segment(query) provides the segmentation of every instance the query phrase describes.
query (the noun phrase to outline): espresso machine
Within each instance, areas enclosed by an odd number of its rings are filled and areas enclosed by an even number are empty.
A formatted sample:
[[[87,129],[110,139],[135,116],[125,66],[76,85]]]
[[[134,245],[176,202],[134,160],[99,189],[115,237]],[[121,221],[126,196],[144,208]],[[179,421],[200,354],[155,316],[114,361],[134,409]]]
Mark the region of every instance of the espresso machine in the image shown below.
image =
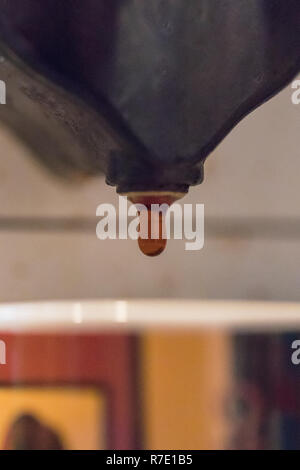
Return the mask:
[[[103,173],[108,184],[115,186],[119,194],[146,193],[161,195],[185,195],[190,186],[202,183],[206,158],[236,125],[249,113],[284,88],[300,70],[300,6],[298,0],[171,0],[68,0],[46,0],[39,2],[32,0],[0,0],[1,78],[8,83],[7,106],[0,109],[0,117],[36,150],[36,156],[50,169],[63,177],[76,178]]]

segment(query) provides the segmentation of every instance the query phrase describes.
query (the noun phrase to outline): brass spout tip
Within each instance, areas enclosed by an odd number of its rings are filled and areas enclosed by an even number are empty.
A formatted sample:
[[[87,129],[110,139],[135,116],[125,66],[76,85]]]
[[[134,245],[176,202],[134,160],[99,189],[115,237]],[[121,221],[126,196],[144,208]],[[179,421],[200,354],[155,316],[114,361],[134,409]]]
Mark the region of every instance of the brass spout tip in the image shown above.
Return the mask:
[[[139,191],[135,192],[131,192],[125,193],[120,194],[127,197],[133,204],[143,204],[148,207],[152,204],[167,204],[170,206],[175,202],[183,198],[186,194],[186,193],[167,191]]]

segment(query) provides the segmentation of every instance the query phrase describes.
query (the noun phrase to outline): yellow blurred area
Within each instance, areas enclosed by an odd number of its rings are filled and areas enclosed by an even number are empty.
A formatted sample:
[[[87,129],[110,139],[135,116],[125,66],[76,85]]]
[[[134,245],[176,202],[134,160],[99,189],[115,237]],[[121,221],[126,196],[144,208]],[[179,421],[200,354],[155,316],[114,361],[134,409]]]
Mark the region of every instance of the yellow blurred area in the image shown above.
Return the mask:
[[[3,448],[9,429],[17,418],[25,413],[33,416],[57,432],[61,439],[65,448],[70,450],[77,449],[101,449],[105,448],[105,397],[97,391],[92,389],[64,387],[12,387],[0,388],[0,401],[1,405],[0,424],[0,447]]]
[[[225,334],[217,333],[198,334],[159,333],[146,335],[143,341],[144,414],[146,448],[155,449],[207,449],[224,448],[226,440],[226,426],[224,410],[224,397],[226,397],[231,376],[229,371],[231,351],[229,338]]]

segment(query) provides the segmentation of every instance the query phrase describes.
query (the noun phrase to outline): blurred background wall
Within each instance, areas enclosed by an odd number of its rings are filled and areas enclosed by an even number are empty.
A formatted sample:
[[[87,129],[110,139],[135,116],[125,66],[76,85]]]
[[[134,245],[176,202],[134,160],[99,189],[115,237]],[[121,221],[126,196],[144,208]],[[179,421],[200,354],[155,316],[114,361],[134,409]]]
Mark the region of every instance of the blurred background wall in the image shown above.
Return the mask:
[[[300,244],[299,176],[300,172],[299,143],[300,107],[291,103],[292,90],[289,86],[285,91],[244,120],[207,160],[204,185],[193,188],[184,202],[204,203],[206,214],[206,234],[204,250],[197,252],[184,251],[184,241],[170,241],[167,251],[157,259],[147,259],[139,251],[135,241],[99,241],[96,237],[96,207],[103,202],[117,202],[116,190],[107,186],[102,177],[72,185],[56,179],[39,166],[33,158],[30,150],[26,148],[5,128],[0,127],[0,257],[1,261],[0,280],[0,301],[16,301],[38,299],[148,297],[217,298],[280,300],[300,300],[299,276]]]

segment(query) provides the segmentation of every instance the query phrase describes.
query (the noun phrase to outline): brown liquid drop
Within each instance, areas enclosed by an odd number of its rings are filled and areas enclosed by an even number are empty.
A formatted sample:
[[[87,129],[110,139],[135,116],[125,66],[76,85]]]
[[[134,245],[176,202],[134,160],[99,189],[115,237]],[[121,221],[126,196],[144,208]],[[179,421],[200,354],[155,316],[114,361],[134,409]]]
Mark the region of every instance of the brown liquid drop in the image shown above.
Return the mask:
[[[150,208],[146,211],[142,211],[140,214],[140,231],[141,235],[138,240],[139,247],[143,254],[150,257],[154,257],[160,255],[165,249],[167,244],[167,240],[164,236],[164,217],[162,213],[154,215],[154,228],[152,225],[152,212]],[[152,229],[157,233],[156,238],[152,238]]]
[[[159,192],[138,192],[134,193],[129,193],[125,194],[133,204],[139,205],[142,204],[145,208],[139,212],[140,224],[140,235],[138,242],[139,247],[143,254],[150,257],[154,257],[160,255],[165,250],[167,243],[164,215],[161,211],[151,210],[152,204],[159,205],[165,204],[165,205],[170,206],[177,200],[183,197],[185,193]]]

